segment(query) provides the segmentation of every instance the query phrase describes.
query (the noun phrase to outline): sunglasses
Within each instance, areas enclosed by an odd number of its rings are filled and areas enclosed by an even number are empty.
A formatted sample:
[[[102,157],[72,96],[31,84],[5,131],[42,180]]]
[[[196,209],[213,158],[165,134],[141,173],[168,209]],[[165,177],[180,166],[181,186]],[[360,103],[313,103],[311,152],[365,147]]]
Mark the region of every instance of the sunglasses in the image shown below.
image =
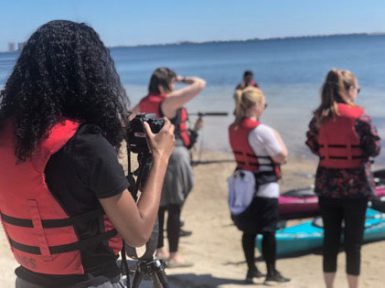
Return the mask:
[[[361,89],[361,87],[358,87],[353,85],[348,88],[350,89],[355,89],[358,95],[360,93]]]

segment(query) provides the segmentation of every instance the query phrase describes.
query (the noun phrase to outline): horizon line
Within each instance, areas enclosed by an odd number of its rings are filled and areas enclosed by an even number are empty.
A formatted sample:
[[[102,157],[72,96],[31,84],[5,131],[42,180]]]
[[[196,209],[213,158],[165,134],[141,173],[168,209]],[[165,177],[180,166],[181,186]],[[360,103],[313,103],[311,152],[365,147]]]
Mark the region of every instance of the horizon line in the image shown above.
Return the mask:
[[[165,46],[188,45],[195,45],[212,44],[219,43],[242,42],[265,41],[287,40],[294,39],[319,38],[337,37],[346,36],[384,36],[385,32],[360,32],[355,33],[345,33],[323,34],[306,35],[294,36],[270,37],[264,38],[257,38],[259,37],[242,39],[222,40],[195,41],[186,40],[173,42],[148,44],[120,45],[106,46],[107,48],[112,49],[127,48],[148,47]],[[13,53],[18,52],[21,50],[10,51],[4,50],[6,51],[0,51],[0,53]]]
[[[306,35],[296,36],[287,36],[277,37],[257,38],[259,37],[242,39],[222,40],[195,41],[186,40],[182,41],[170,42],[166,43],[146,44],[125,45],[121,45],[107,46],[111,49],[120,48],[128,48],[145,47],[162,46],[185,45],[198,45],[216,43],[242,42],[263,41],[286,40],[294,39],[315,38],[341,37],[342,36],[384,36],[385,32],[359,32],[355,33],[345,33],[323,34]]]

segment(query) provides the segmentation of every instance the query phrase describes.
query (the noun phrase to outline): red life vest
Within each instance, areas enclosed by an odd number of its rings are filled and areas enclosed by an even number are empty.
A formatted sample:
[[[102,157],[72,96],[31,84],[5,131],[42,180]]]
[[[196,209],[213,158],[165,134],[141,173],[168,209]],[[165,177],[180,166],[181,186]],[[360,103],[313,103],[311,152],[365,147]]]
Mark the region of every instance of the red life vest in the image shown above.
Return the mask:
[[[363,152],[360,145],[360,140],[355,129],[356,120],[364,114],[364,109],[358,106],[352,106],[345,104],[338,104],[338,115],[334,118],[326,122],[321,124],[318,136],[320,164],[319,165],[323,167],[332,168],[348,169],[349,168],[360,168],[363,164]]]
[[[182,107],[177,110],[174,118],[170,119],[171,123],[176,127],[174,132],[176,139],[181,139],[185,147],[190,148],[192,147],[187,123],[188,121],[188,114],[186,108]],[[164,116],[161,110],[161,104],[167,96],[166,94],[154,95],[150,94],[142,99],[139,104],[140,112],[145,113],[153,113],[157,115],[157,117],[162,117]]]
[[[176,137],[176,138],[180,138],[182,141],[184,146],[189,149],[191,148],[191,141],[187,123],[188,121],[188,113],[186,108],[182,107],[177,110],[176,115],[171,121],[174,124],[175,128],[174,132]]]
[[[258,173],[261,172],[260,169],[261,166],[267,166],[272,167],[277,180],[280,179],[280,165],[275,163],[270,156],[259,156],[255,154],[248,140],[250,132],[258,126],[260,122],[249,118],[245,118],[239,123],[233,123],[229,128],[229,137],[230,145],[236,161],[237,165],[237,169],[241,169]],[[259,159],[269,160],[266,163],[260,163]]]
[[[166,99],[167,95],[165,94],[160,94],[156,95],[152,94],[150,94],[140,100],[139,105],[140,112],[145,113],[149,113],[156,114],[158,118],[159,117],[163,117],[163,114],[161,110],[161,103]]]
[[[9,123],[3,127],[0,143],[0,212],[3,226],[16,260],[25,268],[37,273],[56,275],[81,275],[85,273],[81,257],[81,250],[109,239],[109,245],[117,256],[122,246],[122,240],[116,233],[111,223],[101,210],[96,210],[80,215],[70,217],[48,189],[45,179],[44,171],[50,157],[65,145],[78,129],[79,123],[68,120],[64,120],[53,127],[49,132],[49,136],[41,142],[33,155],[24,162],[18,163],[14,150],[15,146],[13,132],[13,126]],[[98,219],[104,224],[105,232],[94,235],[86,239],[79,239],[75,230],[75,223],[88,221]]]

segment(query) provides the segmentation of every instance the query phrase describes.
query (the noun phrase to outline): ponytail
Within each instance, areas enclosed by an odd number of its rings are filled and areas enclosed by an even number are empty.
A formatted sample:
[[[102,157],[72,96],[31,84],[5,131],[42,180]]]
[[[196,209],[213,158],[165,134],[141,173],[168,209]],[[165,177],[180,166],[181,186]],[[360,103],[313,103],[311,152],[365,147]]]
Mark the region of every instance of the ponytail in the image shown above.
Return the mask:
[[[262,92],[261,89],[254,87],[248,87],[243,90],[238,90],[236,91],[234,96],[236,103],[235,115],[236,117],[235,122],[239,123],[246,115],[248,109],[253,106],[253,105],[262,103],[262,101],[265,97]]]
[[[240,104],[243,90],[237,89],[234,94],[235,106],[235,112],[234,110],[235,118],[235,122],[239,123],[242,118],[243,117],[242,114]]]

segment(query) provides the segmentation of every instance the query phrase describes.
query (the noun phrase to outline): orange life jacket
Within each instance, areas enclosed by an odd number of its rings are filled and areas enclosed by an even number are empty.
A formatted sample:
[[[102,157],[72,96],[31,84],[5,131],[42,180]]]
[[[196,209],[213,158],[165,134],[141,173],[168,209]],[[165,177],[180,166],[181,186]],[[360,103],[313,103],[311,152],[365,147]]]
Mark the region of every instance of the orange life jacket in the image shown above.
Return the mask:
[[[51,156],[64,146],[77,130],[80,123],[69,120],[65,120],[53,126],[49,132],[49,136],[40,143],[32,156],[24,162],[18,162],[14,152],[15,145],[12,123],[7,123],[3,128],[0,143],[0,212],[3,226],[16,260],[25,268],[37,273],[56,275],[81,275],[85,273],[81,257],[81,250],[108,240],[109,245],[117,256],[122,246],[122,241],[113,228],[112,224],[104,214],[102,210],[94,210],[81,215],[69,216],[47,187],[45,179],[45,168]],[[79,239],[75,229],[75,223],[89,221],[96,219],[101,221],[106,231],[86,239]]]
[[[229,135],[230,145],[236,161],[237,165],[237,169],[240,169],[255,172],[258,174],[261,166],[269,166],[273,168],[272,170],[276,177],[276,180],[280,179],[281,175],[280,170],[280,165],[275,163],[270,156],[259,156],[255,154],[252,148],[249,143],[248,139],[250,132],[258,126],[260,122],[249,118],[245,118],[239,123],[233,123],[229,128]],[[268,160],[268,163],[260,163],[259,159],[263,159]]]
[[[184,107],[177,109],[175,118],[170,120],[172,124],[176,127],[174,132],[176,139],[181,139],[185,147],[190,148],[192,146],[187,124],[188,120],[188,116],[187,109]],[[157,117],[162,117],[164,116],[161,110],[161,104],[167,96],[165,94],[155,95],[150,94],[142,99],[139,104],[140,112],[145,113],[152,113],[157,115]]]
[[[338,104],[338,114],[335,118],[331,119],[326,122],[321,124],[318,136],[320,164],[319,165],[323,167],[332,168],[348,169],[349,168],[360,168],[363,164],[363,152],[360,145],[360,140],[355,128],[356,120],[364,114],[364,109],[358,106],[352,106],[345,104]]]

